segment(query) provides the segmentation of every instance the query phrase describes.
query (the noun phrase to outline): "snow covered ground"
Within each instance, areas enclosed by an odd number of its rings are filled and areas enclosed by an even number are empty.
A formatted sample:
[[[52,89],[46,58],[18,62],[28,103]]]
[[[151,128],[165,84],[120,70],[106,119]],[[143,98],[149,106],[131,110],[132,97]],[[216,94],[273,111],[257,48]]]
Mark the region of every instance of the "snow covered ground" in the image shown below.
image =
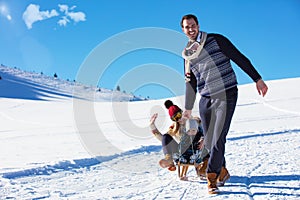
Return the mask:
[[[227,166],[232,177],[221,190],[221,195],[208,195],[206,182],[198,180],[194,169],[190,168],[188,172],[189,181],[180,181],[177,177],[177,172],[170,172],[158,166],[158,162],[163,156],[159,142],[152,136],[148,128],[149,117],[155,112],[159,113],[157,125],[161,131],[166,131],[171,122],[163,105],[164,100],[125,102],[116,102],[98,101],[94,103],[71,98],[70,94],[61,89],[46,88],[37,82],[17,85],[18,80],[23,80],[21,76],[11,76],[9,81],[3,76],[0,82],[0,90],[2,94],[0,100],[0,199],[202,199],[300,199],[300,163],[299,159],[300,149],[300,94],[299,90],[300,78],[267,81],[269,92],[264,99],[257,94],[254,84],[240,85],[238,103],[227,142],[226,151]],[[172,98],[172,101],[182,107],[184,102],[182,97]],[[194,109],[194,116],[198,111]]]

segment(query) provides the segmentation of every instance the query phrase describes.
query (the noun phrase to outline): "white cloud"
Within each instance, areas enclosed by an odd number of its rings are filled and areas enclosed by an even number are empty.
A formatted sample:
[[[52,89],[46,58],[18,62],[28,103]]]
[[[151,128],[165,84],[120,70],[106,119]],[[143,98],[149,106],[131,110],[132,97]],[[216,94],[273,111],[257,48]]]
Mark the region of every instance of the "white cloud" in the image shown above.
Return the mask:
[[[10,15],[8,10],[6,6],[5,5],[1,5],[0,8],[0,15],[4,16],[7,20],[11,21],[12,19],[11,15]]]
[[[58,24],[62,26],[67,26],[65,25],[71,21],[69,20],[72,20],[77,23],[77,22],[84,21],[86,20],[86,16],[85,13],[81,12],[75,12],[71,11],[71,12],[68,10],[73,10],[77,7],[76,6],[72,6],[70,9],[68,5],[64,5],[60,4],[58,5],[59,7],[61,12],[64,12],[65,16],[61,17],[63,18],[58,21]]]
[[[63,5],[59,4],[58,6],[59,6],[61,12],[68,12],[68,8],[69,10],[68,5]]]
[[[63,16],[62,19],[59,20],[58,23],[60,26],[66,26],[66,25],[69,21],[67,17],[65,16]]]
[[[23,14],[23,19],[28,29],[30,29],[32,28],[32,24],[38,21],[40,21],[51,18],[52,17],[58,16],[60,14],[54,9],[53,8],[50,12],[49,10],[45,11],[40,11],[40,5],[30,4],[26,9],[24,13]]]
[[[82,12],[71,12],[69,13],[68,14],[68,15],[71,19],[75,21],[76,22],[83,21],[87,20],[85,18],[85,14]]]
[[[59,16],[59,12],[63,13],[63,15],[59,21],[57,23],[61,26],[65,26],[72,21],[76,23],[81,21],[85,21],[86,17],[85,13],[81,12],[76,12],[72,11],[77,7],[75,6],[70,7],[67,5],[60,4],[58,5],[59,9],[58,13],[55,9],[43,11],[40,11],[40,6],[35,4],[30,4],[26,9],[24,13],[23,14],[23,19],[28,29],[32,28],[33,23],[54,17]],[[11,18],[9,15],[8,19]]]

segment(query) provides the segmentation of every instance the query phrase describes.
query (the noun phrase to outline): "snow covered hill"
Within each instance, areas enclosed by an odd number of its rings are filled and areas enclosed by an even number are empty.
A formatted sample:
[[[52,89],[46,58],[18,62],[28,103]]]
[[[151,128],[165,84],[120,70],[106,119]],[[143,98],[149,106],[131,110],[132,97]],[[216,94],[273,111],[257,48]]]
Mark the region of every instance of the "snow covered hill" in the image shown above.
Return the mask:
[[[267,81],[269,92],[264,99],[258,95],[254,84],[239,85],[239,100],[227,141],[226,152],[227,166],[232,177],[221,190],[221,195],[207,195],[206,182],[197,179],[194,169],[190,168],[188,172],[189,181],[180,181],[177,177],[177,172],[170,172],[158,166],[158,162],[163,156],[159,142],[151,134],[148,127],[149,117],[154,113],[158,113],[157,125],[162,132],[166,131],[171,121],[163,105],[165,99],[148,101],[123,102],[99,101],[94,102],[69,98],[73,94],[54,89],[55,85],[47,86],[16,78],[8,79],[4,77],[1,81],[0,116],[1,125],[0,134],[0,199],[186,199],[300,199],[300,163],[299,159],[300,149],[300,95],[299,90],[300,78]],[[24,86],[17,87],[13,84],[9,87],[2,86],[5,80],[11,83],[22,82]],[[184,101],[183,97],[172,98],[173,102],[182,107]],[[20,93],[9,93],[12,89],[16,90],[20,89]],[[197,115],[197,108],[193,114]],[[23,89],[28,91],[22,94]]]
[[[94,101],[136,101],[145,100],[145,98],[137,97],[131,94],[126,94],[122,92],[118,91],[113,91],[108,89],[89,86],[72,81],[63,80],[58,78],[46,76],[41,73],[29,72],[23,71],[18,69],[5,66],[1,64],[0,69],[0,75],[1,79],[0,84],[0,97],[19,99],[42,100],[47,100],[55,98],[63,99],[72,97],[88,99]]]

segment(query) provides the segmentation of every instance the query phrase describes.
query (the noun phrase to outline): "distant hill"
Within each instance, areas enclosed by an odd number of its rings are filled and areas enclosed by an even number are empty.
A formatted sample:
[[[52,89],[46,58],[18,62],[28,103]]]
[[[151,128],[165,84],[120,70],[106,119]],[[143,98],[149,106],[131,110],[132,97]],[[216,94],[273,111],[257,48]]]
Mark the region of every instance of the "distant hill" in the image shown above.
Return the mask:
[[[5,98],[25,99],[32,100],[50,100],[57,99],[74,98],[80,98],[98,102],[109,101],[141,101],[147,98],[137,97],[131,94],[127,94],[123,92],[89,86],[73,81],[68,81],[53,77],[48,76],[41,73],[32,72],[28,72],[15,68],[8,67],[2,64],[1,63],[0,70],[0,97]]]

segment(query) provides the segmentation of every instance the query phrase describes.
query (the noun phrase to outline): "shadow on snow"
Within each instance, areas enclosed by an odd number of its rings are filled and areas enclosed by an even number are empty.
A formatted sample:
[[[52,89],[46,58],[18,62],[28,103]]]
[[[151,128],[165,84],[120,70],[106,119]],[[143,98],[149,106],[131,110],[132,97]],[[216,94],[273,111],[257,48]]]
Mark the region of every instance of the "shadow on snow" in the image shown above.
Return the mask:
[[[40,175],[49,175],[63,171],[70,171],[78,169],[85,168],[90,169],[90,167],[97,165],[104,162],[109,161],[116,158],[124,156],[136,154],[140,153],[144,153],[157,152],[161,151],[161,146],[153,145],[151,146],[144,146],[140,148],[124,152],[120,154],[117,154],[109,156],[101,156],[93,158],[87,158],[63,161],[61,161],[56,164],[52,165],[48,165],[40,167],[22,170],[21,171],[9,172],[3,173],[2,176],[4,178],[11,179],[15,179],[23,177],[33,176]]]
[[[249,177],[241,176],[232,176],[226,185],[226,187],[245,187],[246,191],[222,191],[221,194],[223,195],[236,194],[245,194],[252,198],[256,196],[264,195],[275,196],[289,196],[300,197],[300,194],[294,194],[290,192],[284,192],[284,190],[288,190],[299,191],[300,189],[298,186],[289,186],[288,182],[295,181],[299,181],[300,179],[300,175],[294,174],[296,175],[275,175],[253,176]],[[271,191],[278,191],[276,192],[271,192],[267,191],[265,192],[263,191],[264,187],[266,189],[275,189]],[[251,190],[256,188],[259,188],[260,191],[257,191],[252,193]],[[281,183],[281,185],[275,183],[275,182],[283,181],[286,183]],[[265,184],[266,185],[261,185],[261,184]]]
[[[55,92],[53,88],[34,83],[35,82],[27,81],[27,80],[6,74],[4,78],[0,81],[0,84],[1,88],[6,88],[0,92],[0,97],[7,98],[19,99],[34,100],[45,100],[45,98],[53,97],[53,95],[55,95],[61,97],[72,97],[72,95],[65,94],[61,92]]]
[[[236,137],[227,138],[228,141],[233,141],[246,139],[260,137],[273,136],[278,135],[291,133],[295,133],[300,132],[300,129],[291,129],[293,130],[289,130],[274,132],[266,133],[262,133],[250,135],[248,135]]]

